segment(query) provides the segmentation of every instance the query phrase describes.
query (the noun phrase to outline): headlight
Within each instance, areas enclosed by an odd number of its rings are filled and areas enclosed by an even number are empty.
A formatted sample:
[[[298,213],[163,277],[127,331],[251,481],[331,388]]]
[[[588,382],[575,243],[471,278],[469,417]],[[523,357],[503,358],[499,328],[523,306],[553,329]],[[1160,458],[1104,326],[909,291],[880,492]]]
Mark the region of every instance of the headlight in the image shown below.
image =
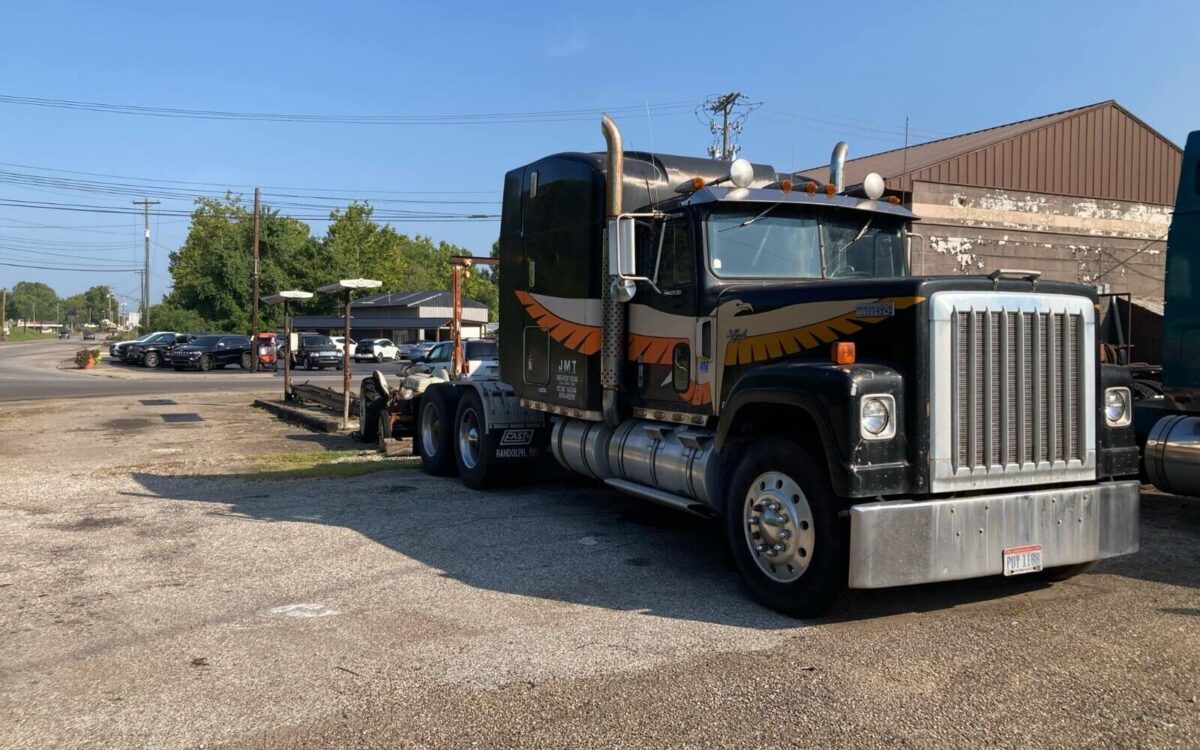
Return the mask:
[[[891,395],[869,396],[862,400],[860,407],[860,426],[863,439],[886,439],[895,435],[894,400]]]
[[[1104,405],[1106,422],[1109,427],[1120,427],[1128,425],[1131,420],[1130,403],[1131,399],[1129,389],[1125,387],[1106,388]]]

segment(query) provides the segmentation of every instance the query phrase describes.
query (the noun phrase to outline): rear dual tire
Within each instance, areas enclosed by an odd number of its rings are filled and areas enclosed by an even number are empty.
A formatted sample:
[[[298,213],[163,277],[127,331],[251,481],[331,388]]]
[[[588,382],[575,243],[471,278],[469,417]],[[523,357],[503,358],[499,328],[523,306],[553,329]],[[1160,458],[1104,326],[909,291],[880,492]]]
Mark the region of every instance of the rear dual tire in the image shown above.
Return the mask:
[[[419,450],[423,468],[426,473],[437,476],[449,476],[455,473],[457,466],[454,450],[454,415],[457,402],[451,389],[434,386],[426,390],[419,403],[419,416],[417,420],[417,433],[415,442]]]

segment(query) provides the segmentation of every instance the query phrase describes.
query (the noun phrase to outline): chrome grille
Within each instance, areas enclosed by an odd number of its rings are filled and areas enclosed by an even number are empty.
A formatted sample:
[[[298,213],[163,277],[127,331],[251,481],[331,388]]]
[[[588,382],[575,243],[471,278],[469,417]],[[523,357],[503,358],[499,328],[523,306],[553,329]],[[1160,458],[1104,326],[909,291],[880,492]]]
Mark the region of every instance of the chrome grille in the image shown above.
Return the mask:
[[[1094,309],[1087,298],[1061,296],[946,292],[934,295],[932,331],[934,360],[931,367],[933,391],[932,479],[935,489],[996,486],[1094,477]]]

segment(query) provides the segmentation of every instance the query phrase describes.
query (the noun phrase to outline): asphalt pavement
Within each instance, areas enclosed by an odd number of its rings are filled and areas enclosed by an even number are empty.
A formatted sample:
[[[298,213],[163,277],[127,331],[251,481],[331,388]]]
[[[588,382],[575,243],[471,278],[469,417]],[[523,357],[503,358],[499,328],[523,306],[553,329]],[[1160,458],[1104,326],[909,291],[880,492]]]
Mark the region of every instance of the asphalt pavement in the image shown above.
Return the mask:
[[[797,622],[751,601],[724,557],[717,527],[549,471],[526,484],[483,493],[417,471],[413,459],[341,458],[377,461],[380,471],[363,476],[304,468],[294,455],[356,447],[350,438],[311,434],[250,407],[247,394],[182,393],[166,398],[112,397],[4,405],[0,422],[0,747],[614,748],[627,747],[1200,748],[1200,500],[1151,494],[1144,498],[1139,553],[1106,561],[1071,581],[1049,584],[1034,575],[849,593],[826,619]],[[215,375],[179,376],[190,383],[224,380]]]

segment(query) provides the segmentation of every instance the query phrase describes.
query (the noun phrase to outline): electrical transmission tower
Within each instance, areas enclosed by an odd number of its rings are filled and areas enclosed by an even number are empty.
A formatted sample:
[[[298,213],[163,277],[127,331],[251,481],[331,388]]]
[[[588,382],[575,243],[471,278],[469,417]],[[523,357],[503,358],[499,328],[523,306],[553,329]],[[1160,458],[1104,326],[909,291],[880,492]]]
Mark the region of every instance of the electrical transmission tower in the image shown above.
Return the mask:
[[[744,94],[736,91],[722,95],[709,97],[696,111],[698,119],[709,127],[714,139],[708,150],[710,158],[729,161],[736,158],[740,147],[736,142],[737,137],[742,133],[745,122],[751,112],[762,106],[762,102],[749,102]],[[706,120],[701,118],[702,111]]]

